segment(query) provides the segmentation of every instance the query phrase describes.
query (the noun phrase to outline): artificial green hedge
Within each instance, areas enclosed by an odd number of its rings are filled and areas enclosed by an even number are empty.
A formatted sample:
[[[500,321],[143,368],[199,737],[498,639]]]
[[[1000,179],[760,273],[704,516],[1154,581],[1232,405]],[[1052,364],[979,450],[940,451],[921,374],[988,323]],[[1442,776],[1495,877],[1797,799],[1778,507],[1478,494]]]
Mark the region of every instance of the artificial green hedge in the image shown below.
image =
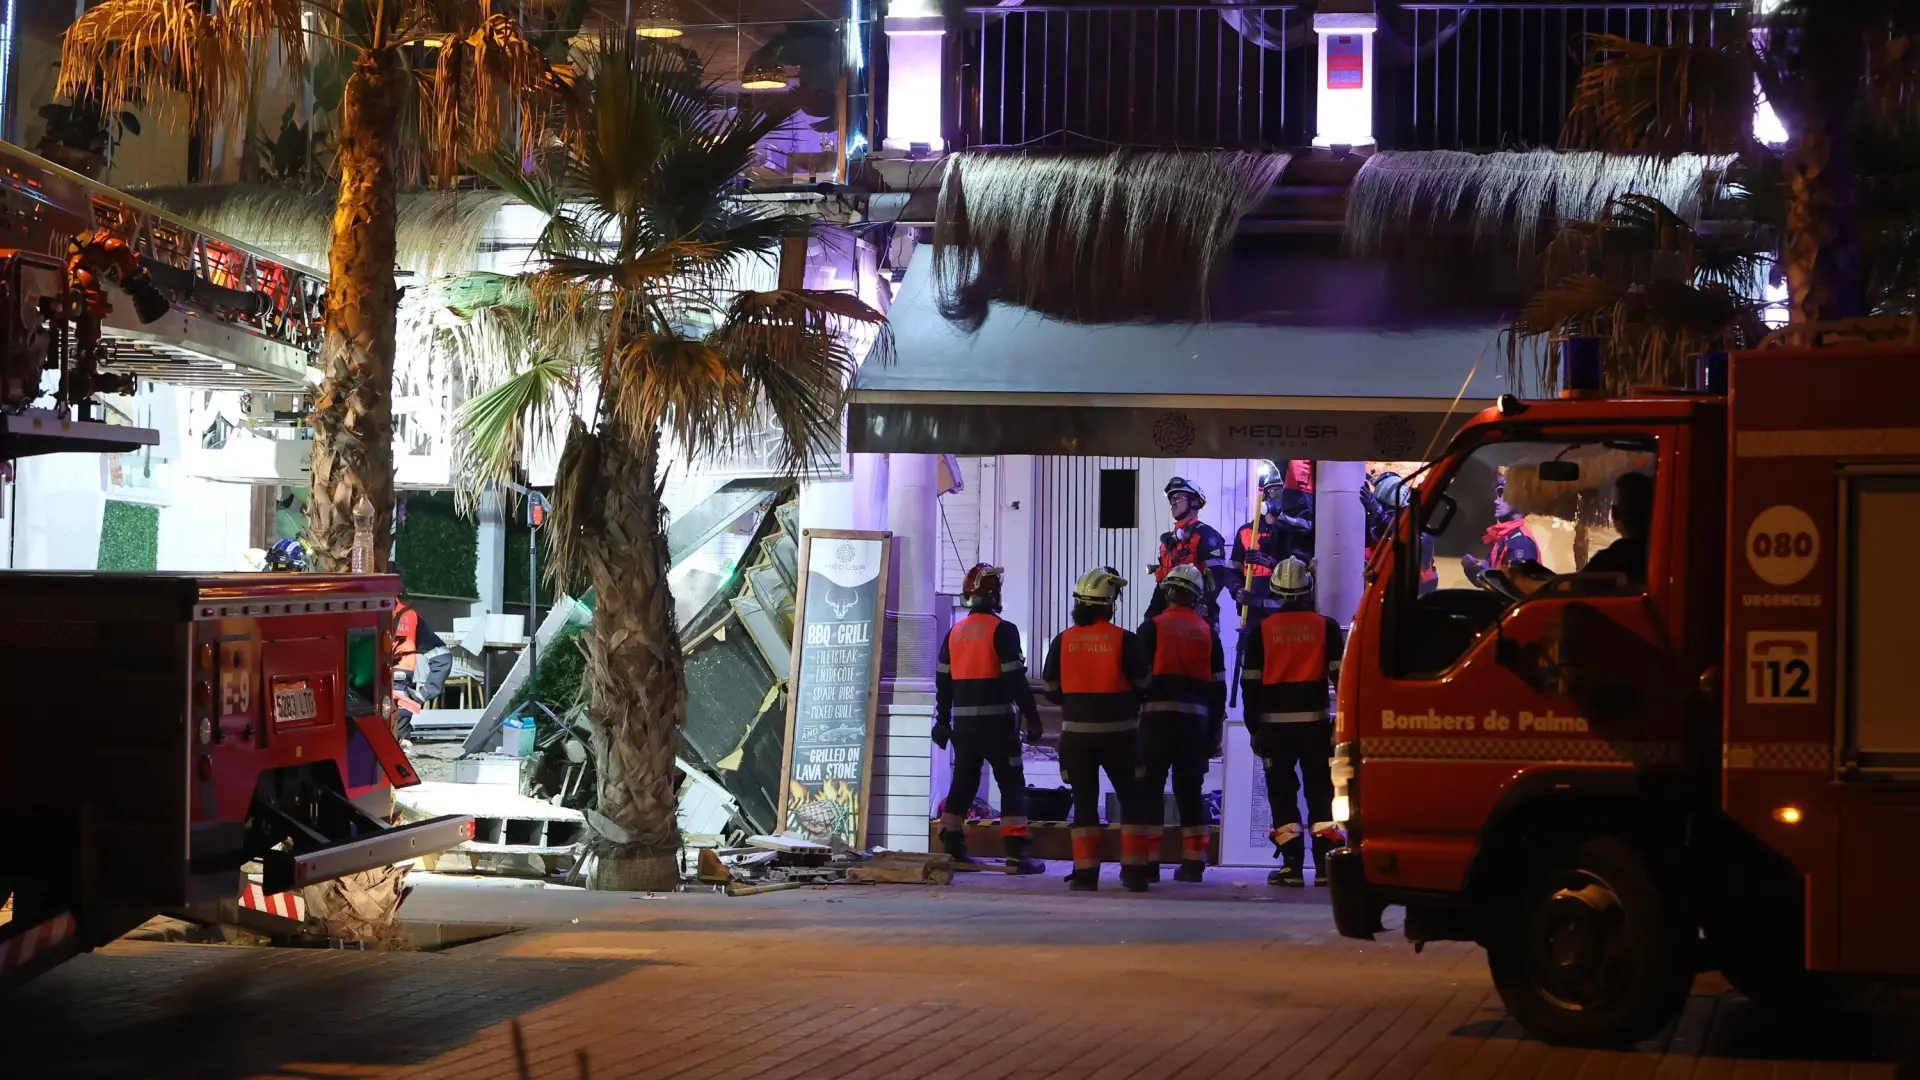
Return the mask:
[[[409,595],[477,600],[478,522],[458,514],[452,492],[406,493],[405,514],[396,535],[395,552],[403,587]],[[518,503],[507,523],[504,577],[504,603],[524,607],[528,596],[528,543],[531,530],[525,522],[525,504]],[[554,591],[547,575],[548,555],[547,530],[539,530],[540,578],[540,604],[544,610],[554,603]]]
[[[410,595],[477,600],[477,523],[457,513],[453,492],[416,492],[405,494],[405,513],[395,538],[395,554],[404,591]]]
[[[159,508],[145,504],[108,500],[105,505],[97,562],[97,569],[113,571],[153,571],[157,569],[157,546],[159,519]]]

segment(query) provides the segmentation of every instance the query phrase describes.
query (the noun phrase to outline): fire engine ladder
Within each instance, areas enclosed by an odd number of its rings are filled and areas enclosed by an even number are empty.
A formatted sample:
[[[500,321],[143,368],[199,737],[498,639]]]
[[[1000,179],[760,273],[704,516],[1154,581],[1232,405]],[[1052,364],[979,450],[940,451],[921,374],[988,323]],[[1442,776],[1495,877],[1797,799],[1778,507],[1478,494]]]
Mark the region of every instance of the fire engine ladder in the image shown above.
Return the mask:
[[[206,388],[301,392],[317,381],[316,360],[323,330],[324,273],[207,229],[175,214],[87,178],[11,144],[0,141],[0,228],[7,235],[4,245],[64,259],[71,237],[106,229],[130,244],[159,288],[172,300],[171,310],[155,322],[141,325],[125,298],[116,297],[103,332],[103,368],[161,382]],[[112,426],[28,422],[18,414],[0,415],[0,457],[108,447],[76,444],[78,437],[98,441],[113,435]]]

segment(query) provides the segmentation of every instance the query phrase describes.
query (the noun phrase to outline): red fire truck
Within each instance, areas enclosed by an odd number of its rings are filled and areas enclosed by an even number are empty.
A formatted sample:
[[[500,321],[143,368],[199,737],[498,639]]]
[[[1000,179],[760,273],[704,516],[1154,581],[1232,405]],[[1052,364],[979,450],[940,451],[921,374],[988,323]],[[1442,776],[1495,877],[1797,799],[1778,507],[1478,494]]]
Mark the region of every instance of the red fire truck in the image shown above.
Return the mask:
[[[391,731],[390,625],[399,579],[389,575],[254,574],[212,575],[0,572],[0,681],[7,693],[0,764],[0,896],[12,895],[13,921],[0,926],[0,985],[30,977],[73,955],[109,942],[159,912],[232,899],[243,891],[243,865],[260,862],[264,894],[278,894],[453,846],[472,837],[471,818],[449,817],[390,827],[391,788],[420,782]]]
[[[1337,694],[1336,810],[1348,840],[1329,862],[1339,932],[1372,939],[1388,906],[1401,906],[1412,942],[1461,939],[1483,944],[1502,1001],[1530,1032],[1558,1042],[1615,1046],[1651,1035],[1678,1013],[1696,972],[1715,969],[1756,999],[1831,991],[1862,979],[1920,973],[1920,935],[1912,899],[1920,884],[1920,715],[1904,682],[1920,652],[1920,357],[1910,345],[1767,349],[1706,363],[1708,390],[1642,390],[1617,400],[1569,390],[1557,401],[1502,400],[1469,422],[1419,483],[1417,500],[1373,557]],[[1450,554],[1481,554],[1499,525],[1529,530],[1542,559],[1453,579]],[[1420,595],[1420,533],[1441,551],[1442,588]]]

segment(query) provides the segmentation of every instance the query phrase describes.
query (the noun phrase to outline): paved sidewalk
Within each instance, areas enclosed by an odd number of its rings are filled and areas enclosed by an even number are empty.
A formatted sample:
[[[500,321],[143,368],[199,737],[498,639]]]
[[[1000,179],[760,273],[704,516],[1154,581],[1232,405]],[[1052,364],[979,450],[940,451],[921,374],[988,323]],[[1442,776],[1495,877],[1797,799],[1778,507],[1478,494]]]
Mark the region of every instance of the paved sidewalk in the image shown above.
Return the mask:
[[[587,1052],[593,1078],[1038,1078],[1451,1077],[1706,1078],[1894,1077],[1905,1050],[1898,1024],[1785,1022],[1761,1015],[1719,984],[1703,980],[1681,1021],[1632,1054],[1567,1051],[1524,1039],[1498,1006],[1477,949],[1447,944],[1417,955],[1400,939],[1356,943],[1335,937],[1323,891],[1275,893],[1257,878],[1222,875],[1203,887],[1164,886],[1149,896],[1068,894],[1056,879],[964,879],[952,886],[806,889],[731,900],[709,894],[636,896],[423,883],[407,907],[409,917],[520,924],[530,929],[439,954],[373,954],[122,943],[64,966],[5,1003],[8,1077],[408,1077],[483,1080],[514,1077],[506,1021],[520,1019],[538,1080],[576,1078],[575,1052]]]

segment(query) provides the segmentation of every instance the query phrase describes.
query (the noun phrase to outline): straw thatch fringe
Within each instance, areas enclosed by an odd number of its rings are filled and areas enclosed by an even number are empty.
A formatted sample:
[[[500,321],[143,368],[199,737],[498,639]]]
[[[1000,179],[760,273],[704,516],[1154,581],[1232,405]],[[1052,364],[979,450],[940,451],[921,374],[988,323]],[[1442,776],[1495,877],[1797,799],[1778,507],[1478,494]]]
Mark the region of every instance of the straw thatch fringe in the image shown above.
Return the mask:
[[[325,270],[331,239],[336,193],[238,184],[149,189],[136,194],[204,227]],[[398,198],[397,258],[400,268],[424,277],[471,272],[486,230],[502,207],[513,200],[502,192],[425,192],[403,193]]]
[[[1452,151],[1375,153],[1356,174],[1348,195],[1345,236],[1348,249],[1356,255],[1380,255],[1454,222],[1465,220],[1475,245],[1511,244],[1524,256],[1532,253],[1556,221],[1598,219],[1610,200],[1627,193],[1652,194],[1690,224],[1696,222],[1719,179],[1733,159],[1731,155],[1684,155],[1671,159],[1586,152],[1535,151],[1480,154]]]
[[[974,329],[985,319],[989,300],[1001,299],[1056,317],[1089,322],[1117,322],[1149,317],[1204,319],[1208,287],[1241,217],[1269,191],[1290,159],[1286,153],[1123,149],[1099,154],[1052,154],[1036,151],[961,153],[948,159],[936,214],[933,273],[937,299],[945,317]]]

